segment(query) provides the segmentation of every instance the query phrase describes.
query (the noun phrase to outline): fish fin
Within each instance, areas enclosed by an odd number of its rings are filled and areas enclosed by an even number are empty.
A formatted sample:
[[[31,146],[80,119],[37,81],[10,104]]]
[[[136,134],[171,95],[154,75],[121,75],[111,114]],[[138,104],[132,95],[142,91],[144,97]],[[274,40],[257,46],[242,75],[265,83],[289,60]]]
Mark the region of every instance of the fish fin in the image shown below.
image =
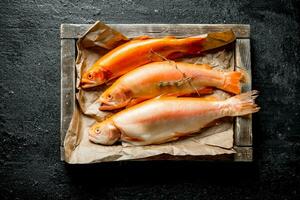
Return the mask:
[[[174,138],[177,138],[185,136],[191,133],[185,133],[175,132],[174,134]]]
[[[179,139],[180,138],[174,135],[173,137],[169,138],[160,139],[159,141],[156,141],[150,144],[156,144],[154,145],[163,144],[169,142],[171,142]]]
[[[132,99],[128,104],[126,107],[127,108],[135,105],[142,102],[143,101],[147,100],[147,98],[134,98],[136,99]]]
[[[196,66],[202,69],[212,70],[213,68],[211,65],[207,64],[197,64]]]
[[[238,116],[245,115],[257,112],[261,109],[260,108],[254,101],[258,95],[258,91],[254,90],[252,91],[251,91],[237,95],[226,100],[225,102],[229,107],[229,109],[226,109],[230,112],[228,114],[231,116]]]
[[[127,136],[126,134],[122,133],[121,136],[121,140],[125,141],[134,142],[144,142],[144,140],[140,138]]]
[[[173,97],[175,98],[179,96],[181,97],[185,97],[194,96],[196,94],[204,95],[211,94],[212,94],[214,90],[212,89],[214,88],[208,87],[204,87],[202,88],[197,90],[197,93],[195,92],[187,94],[183,94],[179,92],[175,93],[171,93],[163,94],[157,97],[156,98],[158,99],[164,97]]]
[[[175,132],[172,138],[171,137],[171,141],[177,140],[183,138],[185,138],[190,135],[194,133],[195,132],[189,132],[183,133],[179,132]]]
[[[220,88],[228,92],[230,92],[234,94],[240,94],[241,90],[240,81],[242,77],[242,76],[241,72],[235,71],[231,72],[229,72],[225,74],[225,78],[223,86]]]
[[[214,90],[212,89],[214,88],[209,87],[205,87],[200,89],[199,89],[196,91],[200,94],[212,94]]]
[[[180,137],[175,136],[173,137],[161,142],[162,143],[170,142],[178,140]]]
[[[133,40],[142,40],[151,39],[151,37],[146,35],[141,35],[143,36],[139,36],[132,39]]]
[[[186,48],[186,53],[191,54],[198,55],[202,53],[203,51],[203,43],[204,43],[206,39],[204,38],[187,38],[185,39],[187,43]]]
[[[235,41],[236,37],[233,31],[231,30],[223,32],[216,32],[208,33],[206,38],[207,38],[205,43],[203,45],[203,51],[206,51],[214,49],[221,47],[222,47],[231,43],[234,41]]]
[[[180,96],[182,95],[178,92],[174,92],[172,93],[168,93],[162,94],[158,96],[159,98],[166,97],[173,97],[177,98],[175,97]]]
[[[221,117],[221,119],[217,119],[210,122],[203,126],[203,128],[213,127],[214,126],[218,125],[223,122],[222,119]]]
[[[182,95],[178,94],[177,96],[185,97],[194,96],[199,95],[197,94],[203,95],[212,94],[214,90],[213,88],[209,87],[204,87],[202,88],[196,90],[198,91],[195,91],[192,93]],[[200,97],[203,98],[205,97]],[[173,96],[175,96],[174,94]]]

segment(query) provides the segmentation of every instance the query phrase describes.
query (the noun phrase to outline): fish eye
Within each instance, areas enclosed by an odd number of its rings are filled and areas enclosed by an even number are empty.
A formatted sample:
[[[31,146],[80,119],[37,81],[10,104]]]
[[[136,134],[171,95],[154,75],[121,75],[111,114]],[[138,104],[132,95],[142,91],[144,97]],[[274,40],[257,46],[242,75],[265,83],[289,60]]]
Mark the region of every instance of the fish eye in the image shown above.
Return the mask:
[[[109,93],[108,98],[111,99],[112,97],[111,93],[110,95]]]
[[[95,131],[98,135],[100,132],[100,128],[99,127],[95,129]]]
[[[89,73],[88,75],[88,79],[92,79],[93,77],[92,73]]]

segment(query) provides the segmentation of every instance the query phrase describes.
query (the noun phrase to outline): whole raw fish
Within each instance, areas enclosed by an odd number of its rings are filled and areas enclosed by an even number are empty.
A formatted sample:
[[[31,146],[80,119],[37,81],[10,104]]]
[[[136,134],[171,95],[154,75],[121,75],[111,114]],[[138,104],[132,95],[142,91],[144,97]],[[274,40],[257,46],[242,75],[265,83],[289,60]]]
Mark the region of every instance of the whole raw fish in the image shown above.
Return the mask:
[[[177,98],[173,97],[165,98],[158,98],[147,101],[124,110],[116,114],[110,118],[100,123],[96,122],[89,130],[89,138],[92,142],[107,145],[111,145],[120,140],[136,145],[160,144],[161,143],[177,140],[181,137],[186,136],[199,131],[208,124],[213,122],[215,120],[227,116],[237,116],[244,115],[256,112],[260,109],[254,102],[254,100],[257,96],[257,91],[253,91],[234,96],[224,101],[217,101],[203,100],[200,98]]]
[[[127,106],[131,106],[145,100],[153,98],[161,95],[170,96],[179,96],[188,95],[192,93],[205,94],[212,92],[212,89],[207,87],[215,87],[234,94],[240,94],[240,85],[241,73],[236,71],[230,72],[223,72],[214,70],[208,65],[199,65],[180,62],[168,61],[162,62],[154,62],[138,68],[122,76],[100,96],[99,100],[102,104],[99,110],[111,110]]]
[[[81,80],[81,88],[87,88],[97,86],[107,82],[124,74],[142,65],[155,61],[161,61],[165,58],[170,59],[181,57],[185,55],[194,55],[202,53],[204,51],[220,47],[232,42],[235,40],[235,34],[231,31],[226,32],[212,33],[201,36],[177,39],[174,37],[170,36],[163,38],[154,39],[147,36],[143,36],[139,37],[119,46],[106,54],[102,57],[91,67],[87,71],[83,73]]]

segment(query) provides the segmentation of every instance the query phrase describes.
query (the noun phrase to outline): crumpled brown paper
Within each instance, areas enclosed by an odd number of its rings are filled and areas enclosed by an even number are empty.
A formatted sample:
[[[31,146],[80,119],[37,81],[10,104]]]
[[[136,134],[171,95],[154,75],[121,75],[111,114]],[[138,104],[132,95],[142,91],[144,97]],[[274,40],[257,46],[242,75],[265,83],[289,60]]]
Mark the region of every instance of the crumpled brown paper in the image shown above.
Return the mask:
[[[217,125],[206,129],[185,139],[160,145],[136,146],[125,145],[127,144],[107,146],[96,144],[89,141],[88,136],[88,129],[96,120],[101,121],[113,114],[112,112],[103,112],[98,110],[99,106],[95,101],[101,94],[105,90],[106,86],[102,86],[83,91],[79,86],[81,74],[98,59],[110,50],[128,40],[125,36],[102,23],[96,22],[77,42],[77,57],[76,61],[77,77],[77,87],[78,91],[76,95],[76,105],[71,122],[64,141],[65,157],[65,161],[69,163],[89,163],[109,161],[117,161],[144,158],[161,154],[180,155],[213,155],[234,153],[233,146],[233,128],[232,121],[224,121]],[[233,52],[224,50],[216,53],[206,55],[201,57],[187,58],[179,59],[182,61],[194,63],[209,63],[217,69],[233,70]],[[224,99],[228,98],[229,95],[221,91],[217,90],[214,95]]]

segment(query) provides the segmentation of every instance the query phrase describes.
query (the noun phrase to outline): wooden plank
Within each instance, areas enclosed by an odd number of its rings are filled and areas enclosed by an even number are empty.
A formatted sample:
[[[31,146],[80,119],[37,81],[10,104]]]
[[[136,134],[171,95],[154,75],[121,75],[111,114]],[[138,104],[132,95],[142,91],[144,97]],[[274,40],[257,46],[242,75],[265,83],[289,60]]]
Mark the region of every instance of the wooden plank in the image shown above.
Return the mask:
[[[64,161],[65,159],[65,155],[64,146],[60,146],[60,152],[61,156],[60,157],[61,161]]]
[[[242,85],[242,92],[250,91],[251,89],[251,67],[250,46],[250,39],[237,39],[236,43],[235,54],[236,66],[236,70],[239,71],[243,72],[244,75],[245,73],[245,81]],[[236,119],[235,130],[235,144],[238,146],[252,146],[252,115],[248,115],[248,116],[241,117],[237,117]]]
[[[233,148],[235,149],[237,153],[234,154],[234,161],[243,162],[252,162],[253,160],[253,151],[252,147],[237,147]]]
[[[237,38],[250,38],[250,25],[246,24],[107,24],[125,35],[130,38],[135,37],[142,35],[147,35],[155,37],[160,37],[168,35],[175,35],[178,37],[183,37],[193,35],[198,35],[210,32],[218,32],[227,30],[232,29],[235,34]],[[78,38],[84,34],[92,25],[90,24],[61,24],[61,38]]]
[[[73,39],[62,39],[61,42],[61,125],[60,129],[61,139],[61,160],[63,160],[63,154],[64,156],[63,149],[65,135],[69,126],[73,112],[75,108],[75,40]]]

